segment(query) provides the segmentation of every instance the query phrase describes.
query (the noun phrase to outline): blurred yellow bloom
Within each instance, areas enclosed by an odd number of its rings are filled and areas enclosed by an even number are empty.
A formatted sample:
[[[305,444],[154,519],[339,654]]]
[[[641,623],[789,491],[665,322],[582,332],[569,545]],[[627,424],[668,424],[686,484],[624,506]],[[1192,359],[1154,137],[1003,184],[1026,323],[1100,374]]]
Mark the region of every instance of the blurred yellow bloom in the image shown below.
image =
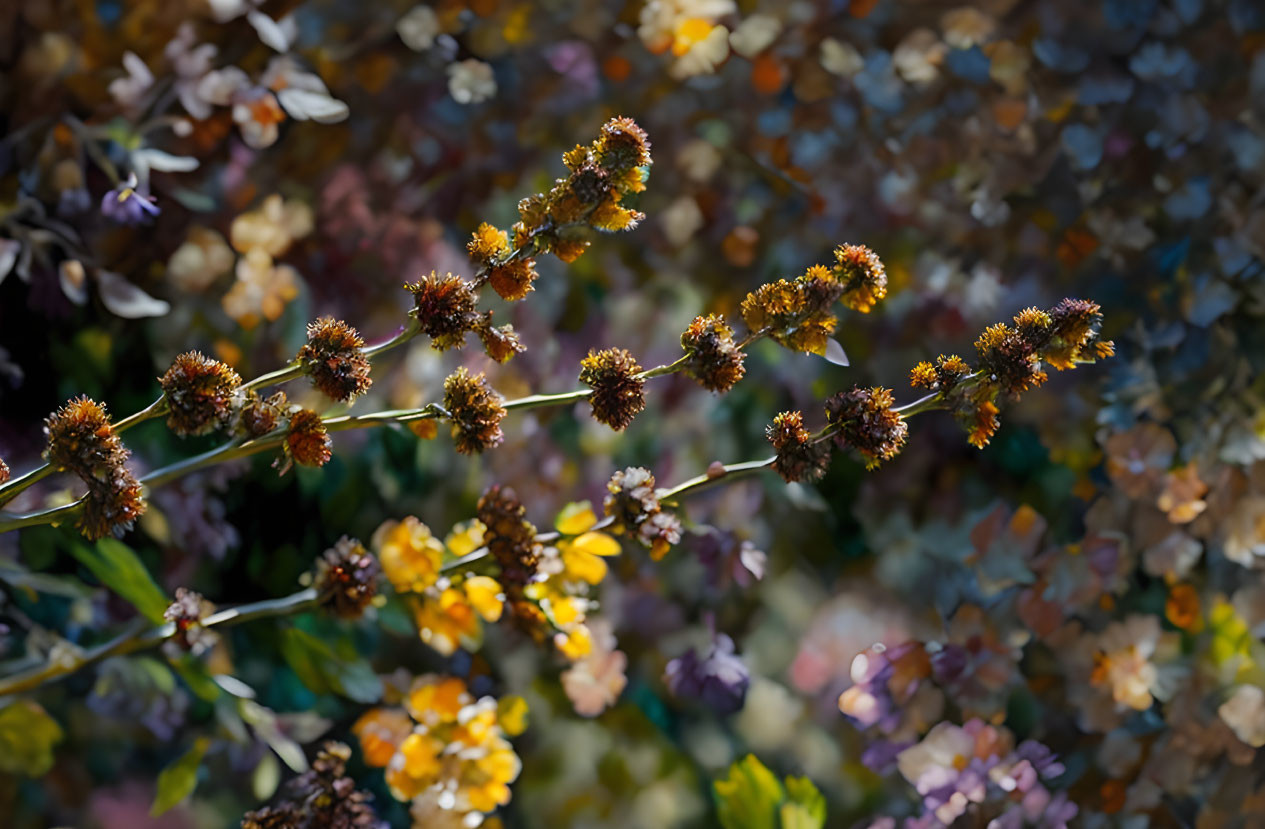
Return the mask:
[[[489,576],[472,576],[467,578],[462,582],[462,586],[471,605],[486,622],[496,622],[501,616],[504,604],[504,595],[501,584]]]
[[[374,533],[372,545],[377,551],[384,573],[398,592],[420,592],[437,582],[445,546],[431,532],[427,526],[415,517],[410,516],[400,521],[386,521]]]

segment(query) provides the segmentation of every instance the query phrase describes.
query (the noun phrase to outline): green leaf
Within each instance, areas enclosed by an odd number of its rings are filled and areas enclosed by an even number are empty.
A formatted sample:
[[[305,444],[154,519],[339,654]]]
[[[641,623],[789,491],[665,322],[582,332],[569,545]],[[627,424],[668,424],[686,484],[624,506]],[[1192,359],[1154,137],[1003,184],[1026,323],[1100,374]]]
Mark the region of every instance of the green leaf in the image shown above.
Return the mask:
[[[825,798],[809,778],[789,776],[784,780],[788,798],[782,805],[780,812],[782,829],[821,829],[825,824],[827,811]]]
[[[53,746],[64,738],[64,734],[60,726],[35,702],[28,700],[17,700],[0,709],[0,771],[38,777],[48,772],[54,763]]]
[[[727,778],[714,781],[713,786],[717,802],[718,817],[724,829],[778,829],[778,807],[786,795],[783,787],[774,774],[753,755],[749,755],[731,765]]]
[[[382,694],[381,680],[365,660],[354,657],[347,658],[340,655],[326,642],[298,628],[288,628],[283,632],[280,646],[284,659],[309,689],[318,694],[337,693],[357,702],[370,703],[378,701]]]
[[[189,797],[195,790],[200,766],[210,741],[206,738],[199,738],[191,749],[161,772],[157,781],[157,793],[150,811],[152,818],[161,815]]]
[[[164,622],[163,615],[169,604],[169,600],[152,578],[142,562],[129,547],[114,539],[107,538],[98,541],[95,550],[81,544],[71,545],[71,553],[106,586],[131,603],[148,619],[156,624]]]

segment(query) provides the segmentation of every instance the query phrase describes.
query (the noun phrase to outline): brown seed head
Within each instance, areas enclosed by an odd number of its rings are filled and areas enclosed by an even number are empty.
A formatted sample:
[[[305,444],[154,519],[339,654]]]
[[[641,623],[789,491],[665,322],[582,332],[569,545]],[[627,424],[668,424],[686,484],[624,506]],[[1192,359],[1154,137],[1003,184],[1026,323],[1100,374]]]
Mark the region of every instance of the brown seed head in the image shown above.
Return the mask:
[[[733,342],[732,331],[719,315],[697,316],[682,335],[681,344],[687,358],[685,372],[706,388],[714,392],[726,392],[745,374],[744,360],[745,354]]]
[[[287,400],[285,391],[278,391],[267,398],[262,398],[253,390],[249,390],[246,395],[242,406],[238,409],[233,426],[233,433],[250,438],[257,438],[267,434],[276,429],[285,411]]]
[[[526,510],[511,488],[492,485],[478,501],[477,518],[485,525],[484,542],[501,568],[501,580],[509,584],[526,585],[535,575],[543,548],[535,539],[536,529],[525,517]]]
[[[477,331],[479,337],[488,356],[500,363],[506,362],[519,353],[525,351],[525,347],[521,343],[512,325],[508,324],[497,327],[492,326],[490,322],[491,313],[490,311]]]
[[[456,450],[464,454],[474,454],[499,445],[504,437],[500,424],[506,413],[500,396],[489,386],[483,373],[472,374],[462,366],[445,380],[444,407],[449,413]]]
[[[644,407],[644,379],[639,376],[642,369],[630,352],[624,349],[613,348],[600,351],[592,351],[582,360],[579,380],[594,389],[589,399],[594,418],[618,431],[624,430]]]
[[[315,575],[313,583],[322,604],[342,618],[358,618],[377,595],[377,584],[381,571],[377,558],[357,540],[344,535],[333,547],[325,551],[317,561]]]
[[[617,171],[652,165],[651,146],[647,133],[632,119],[625,117],[615,117],[608,121],[602,128],[594,147],[594,152],[599,163],[608,170]]]
[[[309,324],[307,330],[308,341],[297,354],[314,386],[331,399],[343,402],[351,401],[368,390],[371,384],[369,359],[363,354],[364,340],[355,329],[344,322],[330,317],[324,317]]]
[[[826,416],[828,424],[835,428],[834,442],[842,448],[851,447],[862,455],[869,470],[899,453],[907,437],[908,425],[902,416],[893,410],[893,397],[890,390],[880,387],[868,388],[855,387],[851,391],[839,392],[826,402]]]
[[[321,417],[317,412],[309,409],[300,409],[290,415],[285,441],[286,452],[293,461],[301,466],[320,467],[329,461],[332,456],[331,443],[328,433]]]
[[[417,321],[422,332],[431,337],[433,347],[441,351],[461,345],[467,332],[476,326],[479,318],[476,306],[477,301],[470,284],[459,277],[449,274],[441,277],[433,273],[421,281],[404,286],[413,294],[415,307],[411,313]]]
[[[814,444],[811,440],[811,434],[804,425],[802,412],[798,411],[787,411],[776,415],[772,424],[766,427],[766,436],[777,452],[773,468],[786,482],[812,481],[824,476],[829,463],[829,447],[826,443]]]
[[[197,351],[190,351],[178,356],[167,371],[159,380],[167,401],[169,412],[167,422],[172,431],[181,436],[203,435],[216,430],[227,424],[232,414],[242,381],[240,375],[225,363],[209,358]]]

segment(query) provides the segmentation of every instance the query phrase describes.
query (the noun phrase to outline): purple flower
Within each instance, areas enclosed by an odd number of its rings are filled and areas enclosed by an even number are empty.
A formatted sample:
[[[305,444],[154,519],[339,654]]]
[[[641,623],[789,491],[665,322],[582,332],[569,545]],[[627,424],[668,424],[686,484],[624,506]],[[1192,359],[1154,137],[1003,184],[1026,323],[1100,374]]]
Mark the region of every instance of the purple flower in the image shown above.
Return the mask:
[[[742,708],[750,681],[748,668],[736,654],[733,641],[727,634],[717,633],[709,649],[701,657],[694,648],[668,663],[665,673],[665,681],[674,696],[698,701],[722,715],[732,714]]]
[[[101,203],[101,211],[104,216],[120,224],[131,225],[147,223],[151,217],[158,214],[160,210],[154,203],[153,197],[139,193],[136,189],[138,181],[133,173],[126,182],[120,184],[103,196]]]
[[[728,587],[731,582],[745,589],[764,577],[768,556],[749,541],[739,541],[733,534],[710,528],[695,537],[694,550],[699,561],[707,570],[709,584],[721,588]]]
[[[863,765],[876,774],[884,776],[890,773],[896,766],[897,755],[914,744],[910,741],[894,741],[880,738],[870,743],[863,751],[860,758]]]

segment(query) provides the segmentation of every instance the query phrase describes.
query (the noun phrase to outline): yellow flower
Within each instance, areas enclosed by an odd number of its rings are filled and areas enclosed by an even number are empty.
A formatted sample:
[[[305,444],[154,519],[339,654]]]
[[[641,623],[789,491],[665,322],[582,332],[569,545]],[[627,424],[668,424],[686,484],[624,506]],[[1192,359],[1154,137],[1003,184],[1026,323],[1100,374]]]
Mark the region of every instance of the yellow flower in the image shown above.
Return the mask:
[[[433,595],[429,590],[414,608],[414,617],[421,639],[444,656],[450,656],[459,645],[474,650],[481,644],[482,630],[479,618],[463,591],[455,587],[447,587]]]
[[[501,616],[504,604],[504,595],[501,584],[489,576],[472,576],[466,578],[462,583],[462,587],[470,604],[486,622],[496,622]]]
[[[385,772],[385,780],[396,800],[407,801],[415,798],[431,785],[441,769],[440,758],[444,745],[426,732],[414,732],[404,739],[396,753],[392,758]]]
[[[483,546],[486,527],[477,518],[455,525],[445,540],[445,545],[452,556],[459,558],[466,555]]]
[[[436,582],[442,562],[444,547],[432,534],[429,528],[415,517],[410,516],[400,521],[387,521],[380,526],[373,536],[372,545],[377,550],[384,573],[398,592],[421,592]]]
[[[399,746],[410,733],[413,727],[412,720],[404,710],[397,708],[373,708],[361,716],[352,727],[352,731],[359,739],[366,764],[372,767],[384,767],[388,765]]]
[[[603,558],[618,555],[620,551],[620,545],[614,537],[606,533],[590,531],[568,541],[560,541],[557,546],[563,563],[563,572],[560,577],[564,580],[582,581],[592,584],[600,584],[607,572],[607,566]]]
[[[598,520],[590,502],[586,501],[568,503],[558,515],[554,526],[562,536],[571,536],[580,535],[594,526]]]
[[[499,722],[506,734],[512,737],[517,736],[527,729],[528,705],[524,697],[517,695],[503,697],[498,701],[497,712]]]
[[[409,714],[418,722],[432,727],[440,723],[455,722],[464,707],[474,701],[463,681],[456,677],[440,677],[433,675],[425,675],[415,680],[406,698],[405,703]]]
[[[591,633],[586,625],[580,624],[568,632],[559,632],[555,634],[554,639],[555,646],[569,659],[573,661],[588,655],[592,649],[592,640]]]

